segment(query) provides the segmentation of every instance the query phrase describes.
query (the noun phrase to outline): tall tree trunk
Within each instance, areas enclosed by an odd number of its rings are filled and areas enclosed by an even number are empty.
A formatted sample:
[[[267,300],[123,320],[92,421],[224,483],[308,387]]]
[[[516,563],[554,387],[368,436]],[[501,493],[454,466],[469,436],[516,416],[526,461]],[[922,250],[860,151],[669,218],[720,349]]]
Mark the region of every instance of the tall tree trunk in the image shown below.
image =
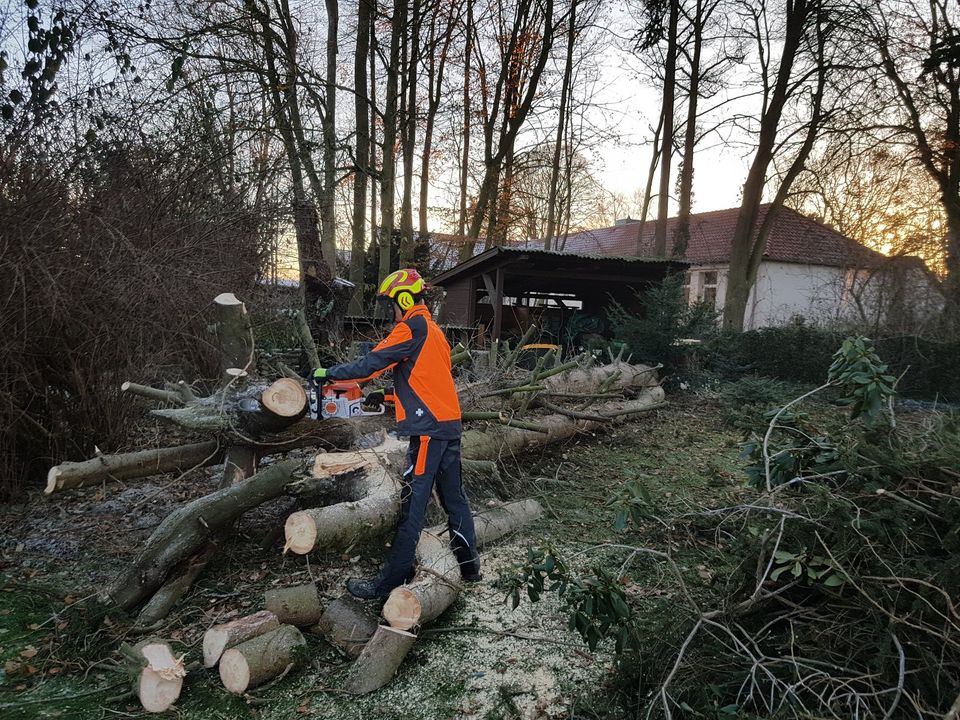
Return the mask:
[[[355,286],[349,310],[354,314],[361,314],[363,310],[364,261],[366,241],[366,200],[367,178],[370,173],[370,138],[367,90],[367,67],[372,23],[371,0],[358,0],[357,32],[354,69],[356,135],[355,153],[356,167],[354,171],[352,233],[350,273],[350,280]]]
[[[465,63],[463,93],[463,116],[462,157],[460,171],[460,197],[457,235],[464,243],[461,249],[460,261],[465,260],[473,255],[473,244],[466,241],[464,237],[466,229],[467,215],[467,191],[470,144],[471,120],[471,63],[473,51],[473,0],[467,0],[467,14],[465,34]]]
[[[406,42],[404,46],[407,50],[403,62],[406,94],[404,104],[405,109],[401,116],[401,134],[403,161],[403,192],[401,210],[401,242],[400,265],[405,266],[411,264],[414,249],[412,202],[414,153],[416,141],[417,109],[417,92],[421,15],[421,0],[413,0],[412,9],[412,21],[410,25],[410,35],[405,37]]]
[[[647,218],[652,197],[652,190],[654,179],[660,158],[659,141],[664,123],[664,118],[661,112],[652,143],[653,150],[645,187],[637,232],[635,254],[642,257],[646,250],[643,236],[643,232]]]
[[[576,20],[577,0],[571,0],[566,54],[562,83],[557,132],[551,169],[548,203],[548,213],[546,231],[544,239],[544,249],[550,251],[556,229],[556,206],[558,199],[558,191],[560,171],[560,159],[562,148],[565,128],[566,110],[572,82],[573,52],[576,36]]]
[[[336,144],[335,128],[336,124],[336,80],[338,45],[339,11],[338,0],[325,0],[327,15],[327,33],[324,114],[322,120],[323,142],[323,178],[322,193],[319,197],[319,209],[322,244],[324,257],[334,276],[338,275],[337,268],[335,212]]]
[[[453,36],[455,4],[451,4],[443,37],[438,62],[436,56],[436,22],[432,22],[430,28],[430,54],[428,72],[428,106],[424,134],[424,143],[421,168],[419,199],[419,234],[421,243],[429,242],[428,212],[429,204],[429,184],[433,133],[442,95],[442,85],[448,53]]]
[[[370,122],[370,166],[371,170],[370,183],[370,221],[371,247],[378,247],[378,189],[377,184],[379,179],[382,185],[382,172],[377,172],[377,120],[378,116],[376,58],[378,54],[376,30],[377,6],[377,0],[370,0],[371,6],[371,13],[369,29],[370,33],[369,76]]]
[[[787,24],[782,53],[773,93],[761,118],[757,149],[744,186],[742,200],[733,236],[723,313],[723,328],[739,331],[743,330],[746,309],[756,273],[750,270],[750,255],[762,254],[762,247],[755,248],[755,232],[767,171],[773,155],[779,124],[789,91],[789,82],[809,11],[807,0],[790,0],[787,4]],[[758,238],[758,243],[766,239]]]
[[[667,234],[666,230],[669,208],[670,178],[671,174],[674,126],[674,97],[676,88],[677,40],[679,9],[679,0],[669,0],[669,16],[667,34],[667,55],[665,61],[665,71],[662,108],[663,128],[660,155],[660,179],[658,201],[658,211],[655,235],[655,256],[664,258],[667,254]]]
[[[392,268],[391,255],[395,222],[395,169],[398,111],[398,88],[400,68],[400,55],[402,36],[406,23],[406,0],[394,0],[391,24],[391,44],[387,74],[386,101],[383,119],[384,124],[380,198],[381,202],[381,225],[379,231],[379,274],[381,278],[388,274]]]
[[[699,95],[700,67],[703,40],[704,4],[703,0],[697,0],[696,13],[693,20],[694,32],[694,45],[690,68],[690,82],[687,115],[684,142],[684,152],[680,177],[679,208],[677,224],[673,245],[672,256],[682,259],[685,255],[689,244],[690,220],[692,208],[692,187],[694,172],[694,150],[696,142],[696,126]]]

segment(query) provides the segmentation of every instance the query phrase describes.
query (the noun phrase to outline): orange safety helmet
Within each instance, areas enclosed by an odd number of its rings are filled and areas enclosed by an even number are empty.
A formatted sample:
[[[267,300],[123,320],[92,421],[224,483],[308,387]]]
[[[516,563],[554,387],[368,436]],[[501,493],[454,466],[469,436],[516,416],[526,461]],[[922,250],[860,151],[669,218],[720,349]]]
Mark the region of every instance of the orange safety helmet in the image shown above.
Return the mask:
[[[391,273],[384,278],[378,289],[378,296],[393,300],[403,311],[407,311],[414,306],[416,297],[424,292],[426,288],[426,284],[422,277],[416,269],[406,268]]]

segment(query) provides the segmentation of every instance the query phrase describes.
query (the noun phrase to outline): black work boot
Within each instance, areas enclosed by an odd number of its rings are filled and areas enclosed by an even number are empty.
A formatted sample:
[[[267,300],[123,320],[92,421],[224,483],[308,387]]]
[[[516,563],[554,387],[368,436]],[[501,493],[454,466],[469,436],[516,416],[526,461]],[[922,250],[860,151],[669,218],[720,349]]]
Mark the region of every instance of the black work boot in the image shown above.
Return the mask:
[[[347,582],[346,586],[349,593],[355,597],[366,600],[381,599],[386,599],[390,593],[379,590],[377,579],[368,580],[351,578]]]

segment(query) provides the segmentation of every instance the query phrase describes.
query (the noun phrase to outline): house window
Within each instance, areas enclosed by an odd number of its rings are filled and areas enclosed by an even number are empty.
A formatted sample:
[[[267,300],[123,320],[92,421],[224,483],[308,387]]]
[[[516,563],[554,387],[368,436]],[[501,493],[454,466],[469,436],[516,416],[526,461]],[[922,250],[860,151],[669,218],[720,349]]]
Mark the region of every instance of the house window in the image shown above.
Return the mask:
[[[702,287],[700,295],[700,299],[714,307],[716,306],[718,279],[718,274],[715,270],[702,273]]]
[[[684,275],[684,282],[682,288],[683,297],[686,304],[690,304],[693,300],[693,296],[691,292],[692,277],[692,273],[686,272]]]

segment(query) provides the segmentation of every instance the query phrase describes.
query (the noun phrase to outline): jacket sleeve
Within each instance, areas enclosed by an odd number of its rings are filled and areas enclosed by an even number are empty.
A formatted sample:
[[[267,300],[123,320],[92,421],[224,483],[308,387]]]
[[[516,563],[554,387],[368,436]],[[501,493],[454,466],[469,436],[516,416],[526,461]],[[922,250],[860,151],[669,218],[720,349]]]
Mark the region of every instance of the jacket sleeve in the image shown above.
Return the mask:
[[[381,375],[399,362],[410,356],[417,344],[417,340],[414,336],[409,325],[405,322],[399,322],[388,336],[376,346],[366,355],[351,362],[333,366],[327,370],[327,378],[334,380],[356,380],[361,383]]]

